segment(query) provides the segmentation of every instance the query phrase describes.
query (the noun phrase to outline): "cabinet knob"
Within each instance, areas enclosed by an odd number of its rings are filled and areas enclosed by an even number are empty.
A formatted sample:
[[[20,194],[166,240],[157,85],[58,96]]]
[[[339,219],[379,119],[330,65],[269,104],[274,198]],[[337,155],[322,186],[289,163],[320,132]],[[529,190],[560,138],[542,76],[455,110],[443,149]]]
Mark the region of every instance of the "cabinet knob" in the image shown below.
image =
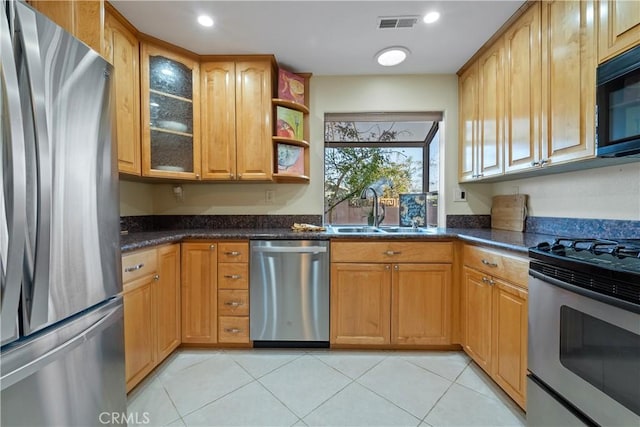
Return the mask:
[[[230,179],[234,179],[234,174],[230,172],[229,175],[229,177]]]
[[[390,270],[390,266],[389,265],[385,265],[385,270]]]
[[[209,248],[211,250],[213,250],[217,247],[213,244],[211,244]]]
[[[482,278],[482,282],[491,286],[493,286],[495,283],[493,279],[489,278],[483,276]]]
[[[236,175],[239,177],[237,178],[241,179],[242,178],[242,174],[240,173]]]
[[[399,265],[394,265],[394,270],[398,271],[399,269]]]
[[[160,278],[158,274],[155,274],[153,278],[154,281],[159,281]]]
[[[197,174],[195,175],[196,179],[200,179],[200,174]]]

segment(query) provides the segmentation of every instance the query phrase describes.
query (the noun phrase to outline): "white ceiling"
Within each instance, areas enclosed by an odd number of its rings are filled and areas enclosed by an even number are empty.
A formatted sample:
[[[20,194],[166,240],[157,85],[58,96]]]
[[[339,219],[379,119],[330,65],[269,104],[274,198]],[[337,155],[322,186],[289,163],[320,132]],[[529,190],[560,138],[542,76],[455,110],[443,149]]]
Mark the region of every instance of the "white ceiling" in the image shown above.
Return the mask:
[[[524,2],[523,0],[465,1],[343,1],[330,0],[316,1],[156,1],[148,0],[140,1],[112,0],[112,4],[140,31],[200,54],[275,54],[280,65],[296,72],[310,72],[316,75],[409,74],[441,73],[455,73]],[[422,15],[433,10],[439,11],[442,17],[435,24],[427,25],[420,20],[412,29],[377,29],[378,17],[413,15]],[[374,54],[384,48],[397,45],[404,46],[412,52],[404,63],[394,67],[382,67],[375,62]],[[202,27],[195,22],[198,14],[209,14],[216,21],[212,28]]]

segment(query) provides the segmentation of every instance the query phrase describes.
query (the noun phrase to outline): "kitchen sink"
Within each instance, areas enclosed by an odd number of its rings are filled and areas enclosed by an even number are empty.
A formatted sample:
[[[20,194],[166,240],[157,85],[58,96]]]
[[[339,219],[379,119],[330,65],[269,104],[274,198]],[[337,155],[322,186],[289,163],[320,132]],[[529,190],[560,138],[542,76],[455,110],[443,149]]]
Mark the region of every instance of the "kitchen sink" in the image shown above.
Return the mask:
[[[370,226],[348,226],[340,227],[342,226],[334,227],[330,227],[330,231],[340,234],[364,233],[380,233],[383,231],[378,228]]]
[[[408,227],[390,226],[385,226],[380,228],[383,232],[392,233],[434,233],[438,230],[435,229],[419,228]]]

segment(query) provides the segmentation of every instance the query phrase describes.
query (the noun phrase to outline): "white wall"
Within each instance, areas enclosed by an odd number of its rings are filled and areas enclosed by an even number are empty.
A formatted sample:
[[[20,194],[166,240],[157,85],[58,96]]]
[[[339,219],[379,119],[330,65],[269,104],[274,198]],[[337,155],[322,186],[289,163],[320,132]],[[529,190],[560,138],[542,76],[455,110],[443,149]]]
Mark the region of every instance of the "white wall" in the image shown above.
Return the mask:
[[[120,216],[134,216],[151,215],[154,213],[153,204],[153,185],[146,183],[135,182],[120,180]]]

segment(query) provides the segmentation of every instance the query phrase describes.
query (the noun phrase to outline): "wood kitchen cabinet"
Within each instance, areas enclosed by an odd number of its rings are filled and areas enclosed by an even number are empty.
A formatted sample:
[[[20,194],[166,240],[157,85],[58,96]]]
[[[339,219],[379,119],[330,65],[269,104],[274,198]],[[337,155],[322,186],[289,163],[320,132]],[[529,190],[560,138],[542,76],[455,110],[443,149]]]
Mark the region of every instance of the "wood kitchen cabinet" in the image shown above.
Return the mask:
[[[640,2],[633,0],[600,0],[598,3],[599,26],[598,49],[598,63],[601,63],[639,44],[640,44]]]
[[[46,0],[30,0],[29,2],[34,8],[48,17],[67,31],[96,51],[101,54],[103,53],[103,45],[104,4],[103,0],[62,1]]]
[[[452,244],[448,242],[359,242],[337,241],[331,243],[331,330],[330,339],[332,345],[383,345],[388,346],[419,345],[446,345],[451,343],[451,278]]]
[[[540,155],[536,166],[550,165],[595,157],[595,134],[596,45],[595,2],[591,0],[573,1],[542,1],[542,17],[541,21],[542,35],[542,138]]]
[[[273,169],[273,150],[271,141],[273,125],[271,101],[273,97],[275,60],[272,56],[250,56],[242,59],[238,57],[206,57],[201,65],[201,76],[200,83],[202,95],[201,102],[202,118],[202,167],[203,179],[212,180],[223,180],[268,181],[272,179]]]
[[[186,242],[182,244],[182,342],[192,344],[249,344],[249,304],[248,291],[249,287],[248,274],[249,244],[245,241],[222,241],[220,242]]]
[[[114,76],[112,80],[112,101],[115,105],[115,140],[117,144],[118,160],[118,169],[120,173],[141,176],[140,116],[140,82],[139,59],[139,43],[136,36],[137,31],[108,2],[105,7],[104,38],[104,57],[114,66]]]
[[[504,33],[505,65],[505,173],[520,171],[531,168],[535,162],[541,162],[541,133],[540,129],[541,101],[540,91],[541,83],[541,73],[540,14],[541,4],[536,2],[512,25]]]
[[[129,391],[170,354],[180,343],[180,297],[179,293],[180,287],[179,277],[180,273],[180,246],[175,244],[123,254],[122,263],[125,338],[125,366],[127,391]]]
[[[503,63],[504,48],[501,39],[495,43],[468,69],[459,78],[460,125],[460,163],[459,180],[462,182],[499,175],[504,172],[503,161],[504,139],[504,86]]]
[[[189,242],[182,244],[182,270],[181,293],[182,315],[182,342],[187,343],[217,343],[217,244],[209,242]]]
[[[157,177],[200,180],[200,105],[199,64],[196,58],[143,40],[141,44],[141,65],[140,69],[141,89],[141,110],[142,124],[141,137],[142,159],[142,176]]]
[[[527,281],[528,263],[526,259],[503,252],[465,244],[464,249],[463,283],[462,290],[463,343],[464,351],[504,389],[521,407],[526,408],[527,331]]]

